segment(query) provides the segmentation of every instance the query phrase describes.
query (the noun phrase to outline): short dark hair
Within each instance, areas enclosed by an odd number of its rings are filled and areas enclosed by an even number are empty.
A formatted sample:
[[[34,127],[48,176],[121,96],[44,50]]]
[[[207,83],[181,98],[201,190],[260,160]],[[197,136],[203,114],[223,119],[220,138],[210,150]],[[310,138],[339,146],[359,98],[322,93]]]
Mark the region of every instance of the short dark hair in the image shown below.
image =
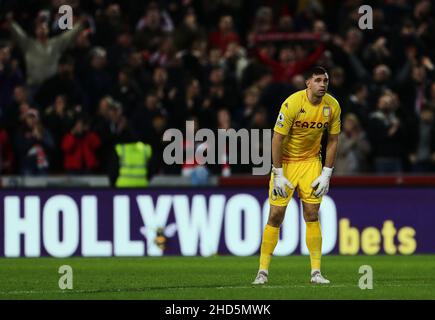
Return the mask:
[[[313,75],[317,75],[328,74],[327,70],[324,68],[320,66],[314,66],[308,70],[305,74],[305,79],[307,80],[313,76]]]

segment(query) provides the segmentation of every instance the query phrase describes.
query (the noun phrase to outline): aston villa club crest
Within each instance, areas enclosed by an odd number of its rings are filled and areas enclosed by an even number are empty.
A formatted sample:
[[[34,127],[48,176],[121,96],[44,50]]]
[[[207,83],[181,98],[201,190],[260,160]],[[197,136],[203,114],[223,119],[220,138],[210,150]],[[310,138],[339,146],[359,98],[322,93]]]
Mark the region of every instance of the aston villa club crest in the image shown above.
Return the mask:
[[[323,115],[324,117],[328,117],[330,116],[330,112],[331,110],[330,106],[324,106],[323,109]]]

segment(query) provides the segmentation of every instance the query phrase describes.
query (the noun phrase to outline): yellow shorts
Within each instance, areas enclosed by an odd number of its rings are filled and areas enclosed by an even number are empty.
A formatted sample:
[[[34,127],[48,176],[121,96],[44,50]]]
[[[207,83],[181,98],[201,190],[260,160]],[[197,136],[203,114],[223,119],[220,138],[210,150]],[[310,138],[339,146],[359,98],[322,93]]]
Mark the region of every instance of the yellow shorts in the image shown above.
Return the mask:
[[[312,182],[322,173],[322,165],[319,159],[288,163],[284,163],[282,164],[284,176],[289,180],[298,192],[298,196],[303,202],[316,204],[321,203],[322,197],[317,197],[313,194],[315,190],[311,186]],[[272,172],[269,187],[269,204],[277,206],[287,206],[292,196],[294,191],[286,187],[288,196],[284,198],[278,195],[276,196],[272,194],[273,188],[273,174]]]

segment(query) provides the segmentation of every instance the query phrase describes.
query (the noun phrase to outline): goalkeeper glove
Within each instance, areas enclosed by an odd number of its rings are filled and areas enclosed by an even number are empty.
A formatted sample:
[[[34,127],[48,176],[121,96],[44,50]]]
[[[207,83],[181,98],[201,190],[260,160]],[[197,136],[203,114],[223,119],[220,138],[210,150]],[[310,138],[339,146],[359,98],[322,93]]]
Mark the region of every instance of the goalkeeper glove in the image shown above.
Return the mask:
[[[328,193],[329,189],[330,177],[331,179],[333,168],[325,167],[324,166],[321,175],[317,178],[314,181],[311,185],[312,188],[316,188],[316,190],[313,194],[317,197],[320,197]]]
[[[286,198],[288,195],[286,191],[286,186],[290,188],[290,189],[294,189],[293,185],[292,185],[288,179],[284,177],[282,168],[276,168],[272,166],[273,178],[273,195],[277,196],[278,195],[282,197]]]

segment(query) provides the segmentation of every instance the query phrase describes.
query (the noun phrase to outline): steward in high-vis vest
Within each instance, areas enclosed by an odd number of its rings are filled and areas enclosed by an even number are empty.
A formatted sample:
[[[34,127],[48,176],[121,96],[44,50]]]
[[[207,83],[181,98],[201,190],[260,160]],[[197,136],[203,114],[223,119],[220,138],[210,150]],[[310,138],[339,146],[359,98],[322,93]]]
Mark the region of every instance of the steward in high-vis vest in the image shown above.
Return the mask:
[[[148,174],[147,166],[152,154],[152,147],[139,141],[137,142],[121,143],[116,145],[115,148],[119,161],[119,174],[116,183],[116,187],[144,187],[148,185],[148,181],[147,172]]]

